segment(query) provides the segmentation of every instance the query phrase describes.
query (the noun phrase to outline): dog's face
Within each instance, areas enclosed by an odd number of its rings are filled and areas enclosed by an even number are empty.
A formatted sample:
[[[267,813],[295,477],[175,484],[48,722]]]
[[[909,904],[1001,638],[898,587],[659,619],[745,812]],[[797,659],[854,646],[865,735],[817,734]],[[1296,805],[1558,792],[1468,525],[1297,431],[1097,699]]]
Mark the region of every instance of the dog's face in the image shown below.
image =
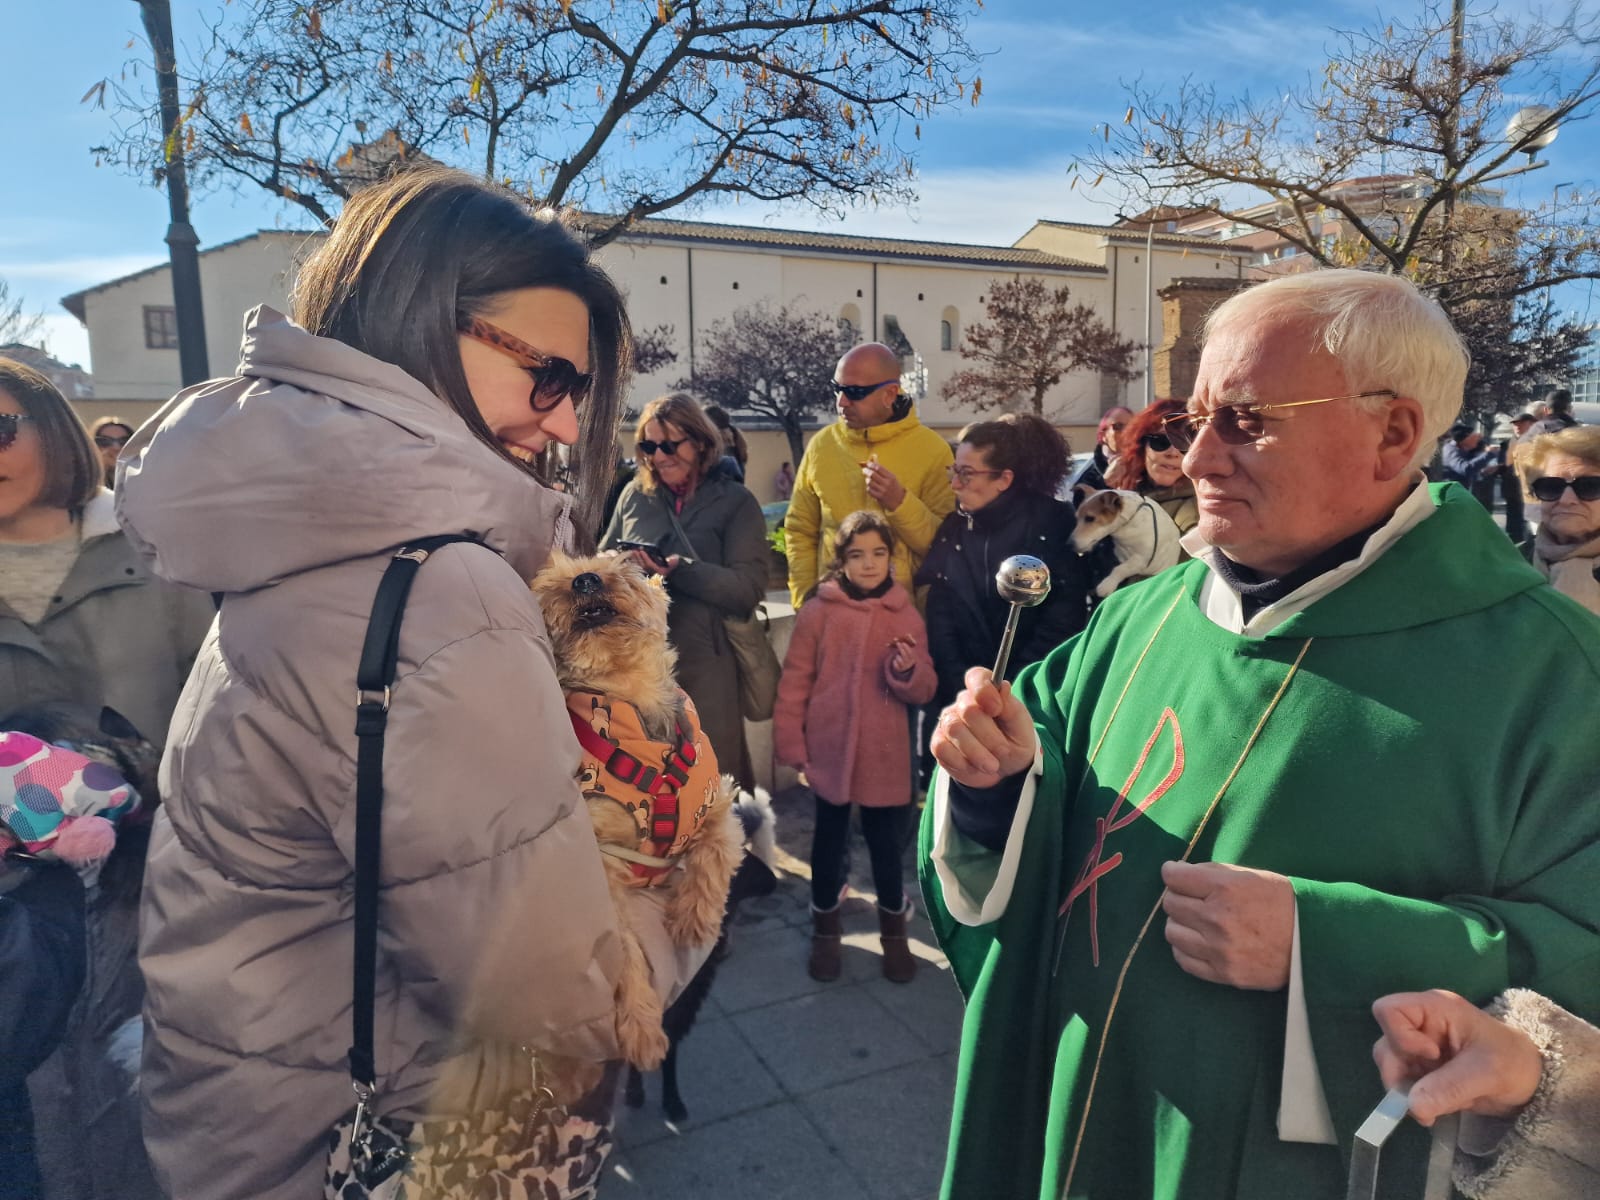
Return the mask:
[[[1108,489],[1092,493],[1079,504],[1076,510],[1076,523],[1072,536],[1073,547],[1081,554],[1106,537],[1111,535],[1126,522],[1127,516],[1141,502],[1138,493]]]
[[[626,672],[629,665],[647,656],[657,660],[667,652],[667,591],[624,556],[572,558],[556,553],[530,585],[543,611],[564,687],[592,686]]]

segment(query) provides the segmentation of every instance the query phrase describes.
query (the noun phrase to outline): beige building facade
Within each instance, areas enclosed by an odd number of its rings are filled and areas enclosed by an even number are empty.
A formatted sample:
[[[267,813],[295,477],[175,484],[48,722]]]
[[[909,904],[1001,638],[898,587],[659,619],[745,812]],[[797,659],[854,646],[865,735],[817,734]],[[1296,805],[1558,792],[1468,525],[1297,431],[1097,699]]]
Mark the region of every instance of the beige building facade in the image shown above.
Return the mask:
[[[761,301],[815,310],[847,324],[858,340],[886,340],[904,352],[905,382],[916,395],[921,419],[951,436],[979,414],[954,408],[942,399],[942,385],[964,365],[959,349],[965,329],[985,317],[984,301],[993,281],[1027,275],[1070,288],[1075,300],[1086,304],[1121,335],[1143,344],[1149,329],[1152,365],[1162,337],[1160,291],[1180,277],[1238,280],[1249,252],[1201,238],[1042,220],[1010,246],[976,245],[803,232],[766,227],[651,219],[601,250],[598,257],[624,290],[636,331],[669,326],[677,362],[634,381],[633,408],[689,377],[710,327]],[[179,388],[179,372],[169,268],[164,264],[66,297],[63,303],[89,330],[96,396],[85,417],[109,411],[137,423]],[[213,375],[230,374],[237,362],[241,318],[258,303],[286,309],[296,267],[320,234],[264,230],[201,252],[209,365]],[[1066,429],[1076,448],[1089,449],[1100,413],[1113,404],[1142,407],[1148,389],[1143,376],[1125,383],[1084,371],[1067,377],[1045,400],[1046,414]],[[781,433],[735,415],[753,447],[747,482],[763,501],[774,499],[773,477],[790,452]]]

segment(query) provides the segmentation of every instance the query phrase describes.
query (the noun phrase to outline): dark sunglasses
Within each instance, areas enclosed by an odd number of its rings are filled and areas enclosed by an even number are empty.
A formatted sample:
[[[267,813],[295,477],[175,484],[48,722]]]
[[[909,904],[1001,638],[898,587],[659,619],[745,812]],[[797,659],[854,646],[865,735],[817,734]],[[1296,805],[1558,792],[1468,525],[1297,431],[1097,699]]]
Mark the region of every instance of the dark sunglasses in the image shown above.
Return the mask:
[[[1584,502],[1592,502],[1600,499],[1600,475],[1585,475],[1570,480],[1558,477],[1541,477],[1531,481],[1529,488],[1541,502],[1552,503],[1560,500],[1567,488],[1571,487],[1577,499]]]
[[[835,393],[843,396],[853,403],[859,403],[874,391],[899,381],[895,380],[887,380],[870,385],[846,385],[832,380],[831,387]]]
[[[94,441],[97,446],[103,448],[119,448],[125,445],[130,438],[126,436],[120,437],[112,435],[98,434],[94,436]]]
[[[1165,452],[1173,448],[1173,442],[1170,437],[1162,433],[1153,433],[1145,435],[1142,439],[1142,444],[1149,449],[1158,453]]]
[[[489,346],[515,360],[533,376],[533,385],[529,400],[532,410],[541,413],[552,411],[568,398],[576,408],[587,397],[594,381],[594,374],[579,372],[573,363],[563,358],[545,355],[527,343],[483,319],[474,317],[465,319],[458,324],[458,330],[464,335]]]
[[[669,456],[675,455],[678,447],[692,440],[687,438],[656,440],[639,440],[636,444],[637,451],[644,457],[653,457],[658,451]]]
[[[0,452],[9,449],[15,442],[22,422],[34,420],[26,414],[10,413],[0,413]]]
[[[1183,451],[1190,449],[1202,430],[1209,426],[1225,444],[1246,445],[1256,442],[1266,433],[1267,425],[1261,414],[1269,411],[1381,396],[1395,398],[1399,394],[1390,389],[1377,389],[1355,394],[1261,405],[1243,403],[1220,406],[1205,414],[1179,413],[1163,418],[1162,426],[1174,446]]]

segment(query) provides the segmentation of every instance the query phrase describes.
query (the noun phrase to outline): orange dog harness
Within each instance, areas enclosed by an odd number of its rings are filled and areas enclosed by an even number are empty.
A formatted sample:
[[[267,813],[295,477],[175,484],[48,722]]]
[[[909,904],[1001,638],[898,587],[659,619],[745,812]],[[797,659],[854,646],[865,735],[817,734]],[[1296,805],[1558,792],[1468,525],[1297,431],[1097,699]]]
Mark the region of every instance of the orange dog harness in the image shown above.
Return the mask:
[[[603,851],[627,859],[638,887],[660,882],[674,867],[706,816],[719,779],[717,760],[703,737],[692,702],[680,691],[682,708],[671,743],[652,740],[645,732],[636,707],[630,702],[592,692],[572,691],[565,698],[572,726],[585,754],[577,777],[587,800],[606,798],[623,806],[633,819],[640,835],[636,848],[601,845]]]

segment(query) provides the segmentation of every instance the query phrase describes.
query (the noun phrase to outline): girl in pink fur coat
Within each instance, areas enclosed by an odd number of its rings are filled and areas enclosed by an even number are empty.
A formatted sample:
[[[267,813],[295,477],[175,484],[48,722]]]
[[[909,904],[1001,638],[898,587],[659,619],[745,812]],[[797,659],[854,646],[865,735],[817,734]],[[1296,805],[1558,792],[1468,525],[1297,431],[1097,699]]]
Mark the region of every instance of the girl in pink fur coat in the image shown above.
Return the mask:
[[[864,511],[851,514],[840,525],[829,573],[815,596],[801,608],[783,667],[773,720],[778,760],[803,770],[816,796],[816,820],[811,854],[813,934],[808,970],[815,979],[831,982],[841,974],[841,902],[852,803],[859,806],[877,892],[885,978],[909,983],[917,969],[906,938],[911,906],[904,893],[901,863],[903,825],[911,796],[909,708],[929,702],[937,685],[924,624],[907,591],[891,577],[894,534],[882,514]]]

